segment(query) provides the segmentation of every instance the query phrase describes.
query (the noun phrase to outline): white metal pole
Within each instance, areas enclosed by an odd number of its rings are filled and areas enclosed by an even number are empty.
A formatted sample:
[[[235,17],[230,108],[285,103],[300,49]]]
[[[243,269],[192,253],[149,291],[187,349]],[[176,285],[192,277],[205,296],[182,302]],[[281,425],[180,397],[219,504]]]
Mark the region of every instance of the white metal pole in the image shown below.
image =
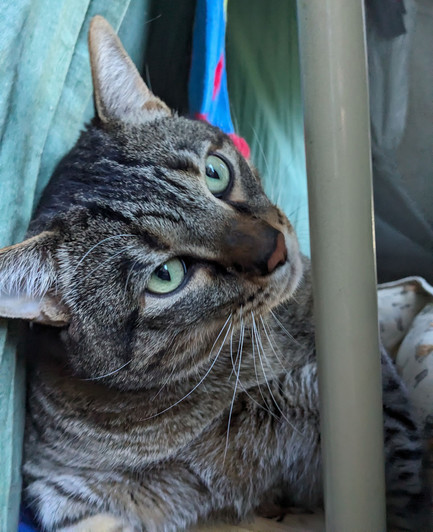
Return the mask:
[[[374,252],[370,134],[363,0],[298,0],[302,80],[303,85],[313,280],[317,326],[317,349],[318,355],[325,498],[326,530],[330,532],[383,532],[385,528],[385,500],[380,366],[377,313],[375,257]]]

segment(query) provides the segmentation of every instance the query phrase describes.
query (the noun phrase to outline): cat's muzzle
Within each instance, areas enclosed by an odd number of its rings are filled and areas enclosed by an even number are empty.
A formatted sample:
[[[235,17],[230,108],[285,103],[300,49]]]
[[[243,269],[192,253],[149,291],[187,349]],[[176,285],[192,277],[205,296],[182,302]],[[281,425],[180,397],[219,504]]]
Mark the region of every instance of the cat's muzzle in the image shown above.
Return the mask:
[[[226,267],[230,267],[237,271],[255,276],[265,276],[271,274],[280,266],[285,264],[288,259],[288,254],[284,236],[280,231],[269,224],[261,220],[256,220],[252,222],[236,221],[228,232],[224,239],[224,262]]]

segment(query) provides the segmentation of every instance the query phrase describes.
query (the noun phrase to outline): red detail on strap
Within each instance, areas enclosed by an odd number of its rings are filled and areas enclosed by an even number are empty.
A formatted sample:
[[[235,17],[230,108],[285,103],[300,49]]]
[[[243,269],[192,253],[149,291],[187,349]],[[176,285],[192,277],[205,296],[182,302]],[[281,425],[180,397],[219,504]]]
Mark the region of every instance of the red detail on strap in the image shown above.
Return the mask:
[[[229,136],[238,150],[246,159],[250,159],[250,148],[246,141],[241,137],[237,135],[234,133],[230,133]]]
[[[206,113],[204,113],[196,112],[194,116],[195,116],[196,119],[208,122],[208,117]]]
[[[220,89],[223,70],[224,64],[224,56],[222,53],[217,64],[215,71],[214,79],[214,83],[212,99],[214,100],[216,97]]]

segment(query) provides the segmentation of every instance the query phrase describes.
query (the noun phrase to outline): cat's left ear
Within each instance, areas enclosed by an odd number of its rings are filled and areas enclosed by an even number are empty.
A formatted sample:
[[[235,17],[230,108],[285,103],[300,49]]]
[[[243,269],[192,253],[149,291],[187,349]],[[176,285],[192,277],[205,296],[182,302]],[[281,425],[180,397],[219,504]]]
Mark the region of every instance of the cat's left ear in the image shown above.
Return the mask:
[[[148,89],[132,61],[126,52],[110,24],[102,16],[95,16],[90,23],[89,38],[89,50],[97,114],[103,123],[116,122],[124,122],[134,124],[140,124],[171,115],[170,109]]]
[[[55,326],[62,326],[69,322],[69,315],[56,293],[56,268],[52,250],[58,245],[56,233],[46,231],[19,244],[0,249],[0,317],[22,319]]]

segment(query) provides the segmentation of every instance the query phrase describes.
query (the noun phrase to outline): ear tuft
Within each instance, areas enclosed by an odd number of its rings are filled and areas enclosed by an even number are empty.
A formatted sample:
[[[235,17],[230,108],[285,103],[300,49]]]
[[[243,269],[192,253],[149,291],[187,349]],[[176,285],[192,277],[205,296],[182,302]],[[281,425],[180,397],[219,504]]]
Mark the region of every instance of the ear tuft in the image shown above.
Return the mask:
[[[52,255],[52,249],[57,243],[57,234],[50,232],[44,232],[23,242],[0,250],[0,317],[24,319],[54,325],[64,325],[67,321],[67,313],[58,300],[55,293],[56,279],[56,272]]]
[[[46,242],[53,233],[44,232],[21,243],[4,248],[0,250],[0,293],[7,295],[19,293],[24,293],[31,297],[40,297],[45,295],[53,283],[54,277],[52,262],[46,259],[47,252],[45,248]]]
[[[89,37],[89,50],[97,114],[103,122],[125,122],[137,125],[171,115],[169,108],[148,89],[130,58],[124,49],[119,39],[110,25],[103,17],[98,15],[93,18],[90,24]]]

